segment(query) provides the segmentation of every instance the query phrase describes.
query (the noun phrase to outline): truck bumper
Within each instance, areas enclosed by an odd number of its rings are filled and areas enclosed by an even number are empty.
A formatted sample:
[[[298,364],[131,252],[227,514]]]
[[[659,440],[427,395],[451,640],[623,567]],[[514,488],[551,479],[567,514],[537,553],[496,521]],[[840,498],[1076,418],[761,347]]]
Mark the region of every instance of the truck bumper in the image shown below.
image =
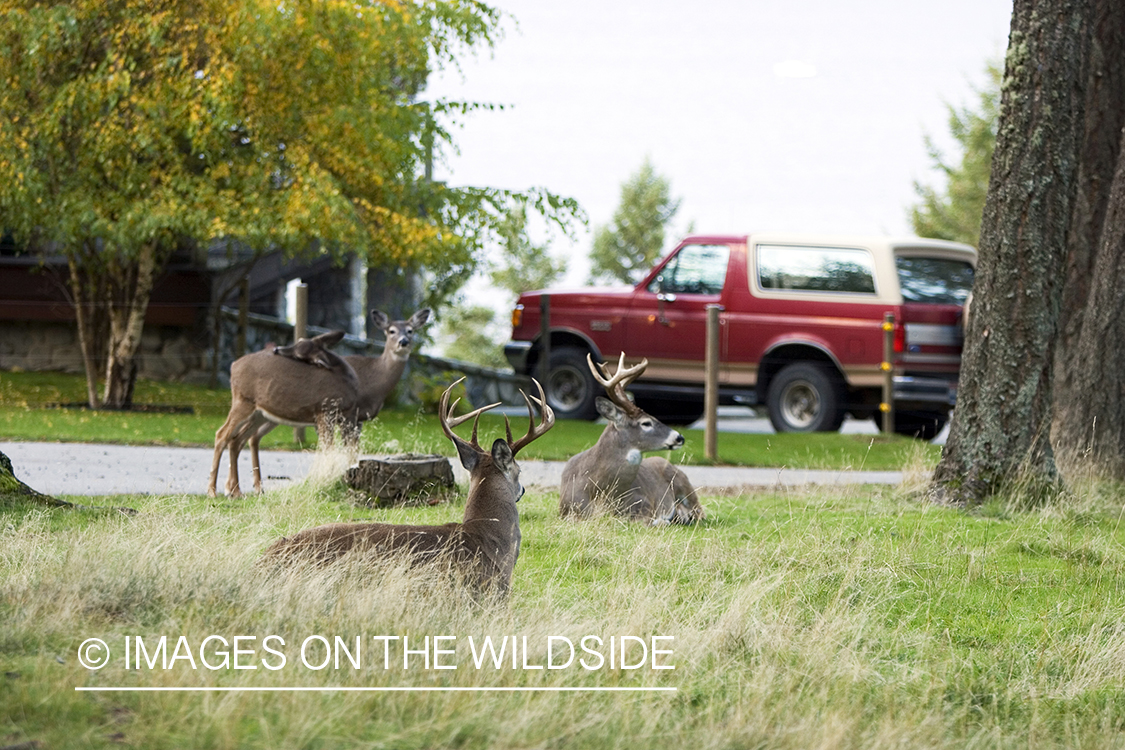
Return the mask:
[[[504,355],[517,374],[524,374],[527,372],[527,363],[533,344],[529,341],[510,341],[504,345]]]
[[[957,382],[938,378],[920,378],[909,376],[895,376],[893,382],[893,396],[896,403],[903,402],[908,402],[912,404],[937,405],[951,407],[956,403]]]

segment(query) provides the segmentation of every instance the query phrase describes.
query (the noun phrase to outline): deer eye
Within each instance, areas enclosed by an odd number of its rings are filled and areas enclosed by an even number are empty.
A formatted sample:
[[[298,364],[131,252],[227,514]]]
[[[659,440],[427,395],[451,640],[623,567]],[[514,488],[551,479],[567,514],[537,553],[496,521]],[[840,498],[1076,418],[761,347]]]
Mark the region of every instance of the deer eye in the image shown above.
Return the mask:
[[[646,429],[650,429],[653,427],[653,423],[650,419],[645,419],[640,422],[641,427]]]

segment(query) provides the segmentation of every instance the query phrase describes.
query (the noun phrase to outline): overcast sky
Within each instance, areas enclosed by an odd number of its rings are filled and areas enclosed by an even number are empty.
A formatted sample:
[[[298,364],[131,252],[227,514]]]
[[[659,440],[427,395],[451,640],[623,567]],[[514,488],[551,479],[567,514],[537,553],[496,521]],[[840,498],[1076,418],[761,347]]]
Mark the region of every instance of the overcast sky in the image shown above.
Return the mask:
[[[987,60],[1003,57],[1009,29],[1012,0],[836,0],[673,2],[669,0],[498,0],[506,33],[493,52],[465,60],[461,72],[448,71],[433,80],[427,96],[504,104],[504,111],[473,113],[455,136],[461,152],[437,167],[435,176],[456,185],[484,185],[516,189],[538,186],[577,199],[589,215],[590,227],[579,230],[576,244],[558,237],[552,249],[572,262],[567,284],[584,282],[593,228],[609,222],[618,203],[621,183],[637,170],[647,155],[683,201],[672,232],[678,236],[692,223],[697,232],[808,231],[909,234],[907,211],[914,200],[913,181],[934,182],[924,142],[925,133],[949,148],[946,104],[974,104]]]

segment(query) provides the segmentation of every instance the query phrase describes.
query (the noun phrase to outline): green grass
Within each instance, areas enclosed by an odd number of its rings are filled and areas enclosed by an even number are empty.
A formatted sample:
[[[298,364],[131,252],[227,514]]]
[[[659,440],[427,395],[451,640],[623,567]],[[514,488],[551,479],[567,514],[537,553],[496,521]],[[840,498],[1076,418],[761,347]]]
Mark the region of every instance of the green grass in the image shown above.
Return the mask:
[[[1125,736],[1125,536],[1119,496],[1094,487],[1078,491],[1065,503],[1022,513],[997,502],[972,514],[916,502],[897,488],[842,488],[704,498],[709,518],[696,528],[651,529],[605,517],[577,524],[557,518],[557,493],[531,493],[520,503],[523,544],[508,606],[475,604],[443,577],[384,564],[374,569],[347,565],[270,576],[254,567],[263,547],[281,535],[328,521],[367,518],[413,523],[442,523],[460,517],[458,505],[376,511],[349,506],[340,487],[306,484],[237,501],[196,497],[118,497],[102,502],[139,508],[137,517],[19,508],[0,509],[0,744],[39,741],[42,747],[249,748],[648,748],[654,746],[714,748],[992,748],[1121,747]],[[528,637],[530,665],[544,664],[547,636],[671,636],[673,670],[473,668],[467,637]],[[190,668],[183,659],[170,669],[125,669],[120,660],[125,637],[200,643],[208,635],[254,636],[256,670]],[[132,686],[675,687],[675,693],[78,693],[74,686]],[[372,649],[374,635],[455,636],[454,671],[410,667],[384,669],[382,645]],[[311,670],[299,664],[299,643],[312,634],[365,638],[362,668]],[[80,642],[96,636],[117,652],[101,671],[84,670],[75,660]],[[288,662],[280,671],[265,670],[260,640],[271,633],[284,637]]]
[[[24,373],[0,372],[0,441],[53,441],[200,446],[213,446],[215,431],[223,424],[230,404],[229,391],[177,384],[139,380],[135,392],[134,403],[191,406],[192,414],[92,411],[80,408],[47,408],[52,405],[84,402],[85,384],[83,376],[54,373]],[[937,463],[939,447],[896,436],[821,434],[755,435],[723,432],[719,438],[719,462],[734,465],[821,469],[897,470],[912,462]],[[445,452],[448,444],[434,416],[414,409],[387,409],[365,426],[362,445],[365,452]],[[528,448],[524,457],[563,461],[592,445],[604,428],[594,423],[561,420],[551,432]],[[702,430],[685,430],[686,447],[675,455],[675,462],[704,463]],[[265,448],[298,449],[291,429],[276,429],[262,441]],[[481,428],[491,434],[503,429],[501,417],[484,415]],[[524,419],[513,419],[515,431],[525,428]],[[308,437],[315,441],[314,431],[309,430]]]

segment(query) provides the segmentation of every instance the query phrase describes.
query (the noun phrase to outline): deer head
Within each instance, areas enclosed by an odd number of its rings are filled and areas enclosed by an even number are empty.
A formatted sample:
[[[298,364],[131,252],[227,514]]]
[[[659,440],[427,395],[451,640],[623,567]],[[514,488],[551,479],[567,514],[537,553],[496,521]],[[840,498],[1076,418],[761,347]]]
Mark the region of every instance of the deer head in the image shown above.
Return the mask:
[[[378,310],[372,310],[370,314],[373,324],[378,328],[383,331],[386,337],[386,351],[397,359],[406,360],[410,355],[416,331],[428,323],[431,316],[431,311],[428,307],[417,311],[407,320],[392,321],[386,314]]]
[[[454,412],[460,399],[449,402],[452,389],[466,378],[462,377],[449,386],[442,394],[439,406],[439,420],[444,433],[454,444],[463,467],[471,473],[470,502],[474,499],[474,489],[490,476],[489,471],[494,467],[515,494],[515,501],[519,500],[524,491],[519,482],[519,469],[513,458],[523,448],[546,433],[554,424],[554,411],[547,405],[543,389],[539,382],[533,379],[539,393],[538,398],[532,397],[520,390],[529,411],[529,427],[526,435],[518,440],[513,440],[509,421],[505,415],[506,440],[498,438],[487,451],[479,445],[477,436],[479,415],[496,407],[498,403],[479,408],[460,417],[455,417]],[[462,439],[453,432],[453,428],[469,420],[474,420],[470,442]],[[538,406],[541,414],[541,423],[536,425],[533,403]]]
[[[611,375],[605,363],[594,363],[591,356],[587,355],[588,365],[596,381],[605,388],[608,398],[600,397],[596,398],[596,408],[616,429],[627,435],[629,446],[637,451],[636,456],[630,455],[630,459],[640,460],[639,454],[648,451],[680,448],[685,441],[682,435],[640,409],[630,398],[624,389],[643,373],[648,364],[647,358],[629,368],[624,367],[625,353],[621,352],[616,372]]]

